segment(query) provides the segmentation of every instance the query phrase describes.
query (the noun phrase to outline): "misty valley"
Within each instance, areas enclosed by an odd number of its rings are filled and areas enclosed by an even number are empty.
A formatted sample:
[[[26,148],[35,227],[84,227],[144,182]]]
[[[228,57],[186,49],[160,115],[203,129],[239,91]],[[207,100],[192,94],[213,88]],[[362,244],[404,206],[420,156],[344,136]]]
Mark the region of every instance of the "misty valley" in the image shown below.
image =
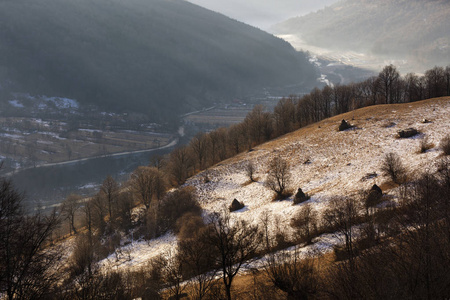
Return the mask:
[[[126,0],[0,0],[0,300],[26,299],[205,300],[384,299],[446,299],[450,297],[450,200],[450,5],[449,1],[283,0]]]

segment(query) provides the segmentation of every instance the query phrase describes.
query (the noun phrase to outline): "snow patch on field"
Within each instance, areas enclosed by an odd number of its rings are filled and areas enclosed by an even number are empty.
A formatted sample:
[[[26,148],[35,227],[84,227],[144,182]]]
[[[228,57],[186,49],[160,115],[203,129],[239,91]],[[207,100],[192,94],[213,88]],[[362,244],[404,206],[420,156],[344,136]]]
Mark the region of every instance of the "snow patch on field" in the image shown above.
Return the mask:
[[[73,99],[57,97],[52,97],[42,96],[42,100],[46,101],[47,102],[51,102],[57,107],[61,109],[67,109],[71,108],[74,109],[78,109],[79,107],[79,102]]]
[[[15,107],[16,108],[24,108],[24,105],[17,100],[10,100],[9,102],[11,106]]]
[[[124,269],[137,269],[143,267],[153,258],[161,254],[165,254],[175,249],[177,244],[176,235],[169,233],[153,240],[147,241],[142,240],[136,241],[132,241],[127,245],[120,248],[115,252],[100,262],[100,266],[104,269],[112,269],[117,270]]]
[[[195,188],[200,203],[205,211],[205,217],[208,213],[226,210],[234,198],[246,204],[244,209],[231,213],[232,220],[243,219],[251,223],[260,224],[262,216],[267,213],[271,214],[270,230],[272,234],[281,229],[288,234],[294,234],[289,223],[302,206],[308,203],[321,214],[327,207],[330,200],[334,197],[356,197],[361,190],[368,190],[374,184],[381,185],[389,180],[381,173],[380,166],[385,154],[391,152],[398,153],[411,176],[417,175],[428,169],[433,171],[441,155],[439,144],[443,137],[450,134],[450,99],[445,100],[439,99],[408,105],[380,107],[362,109],[323,121],[254,148],[252,152],[244,153],[219,164],[189,179],[186,184]],[[172,233],[155,240],[135,242],[123,247],[121,251],[129,254],[117,257],[112,254],[102,265],[118,268],[143,266],[148,259],[176,248],[176,238]],[[311,196],[309,201],[293,206],[293,196],[281,201],[273,201],[273,192],[265,186],[269,162],[276,156],[283,157],[289,160],[291,166],[292,178],[290,187],[294,193],[299,187]],[[308,246],[300,251],[324,252],[331,251],[334,245],[343,243],[337,234],[327,234],[316,238],[313,245]],[[414,126],[422,134],[413,138],[401,139],[396,137],[397,131]],[[251,183],[245,173],[245,165],[251,161],[257,170],[255,176],[256,182]],[[341,119],[345,118],[355,125],[355,129],[341,132],[336,131]],[[434,144],[434,148],[422,154],[418,153],[420,141],[425,137],[429,138],[428,142]],[[397,188],[382,191],[395,201],[397,197]],[[429,123],[421,123],[424,118],[432,121]],[[209,180],[205,182],[205,172]],[[377,176],[367,176],[375,172]]]

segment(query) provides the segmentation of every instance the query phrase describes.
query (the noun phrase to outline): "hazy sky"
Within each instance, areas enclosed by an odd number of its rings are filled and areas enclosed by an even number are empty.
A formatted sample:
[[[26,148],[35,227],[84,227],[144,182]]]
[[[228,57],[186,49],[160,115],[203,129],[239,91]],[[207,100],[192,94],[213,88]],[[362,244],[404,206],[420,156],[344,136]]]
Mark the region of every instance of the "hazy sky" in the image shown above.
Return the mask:
[[[202,6],[211,10],[219,12],[230,17],[263,29],[267,29],[272,25],[285,20],[289,18],[306,14],[312,11],[315,11],[333,3],[339,0],[186,0],[198,5]]]

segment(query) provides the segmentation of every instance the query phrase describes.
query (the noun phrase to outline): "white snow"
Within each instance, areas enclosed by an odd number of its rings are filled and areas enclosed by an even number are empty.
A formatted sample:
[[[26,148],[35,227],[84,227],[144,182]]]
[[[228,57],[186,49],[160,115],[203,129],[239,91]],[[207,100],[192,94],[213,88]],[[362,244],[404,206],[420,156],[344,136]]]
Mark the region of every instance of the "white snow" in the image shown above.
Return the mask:
[[[17,100],[11,100],[9,101],[10,105],[11,105],[16,108],[24,108],[24,105]]]
[[[65,109],[72,108],[76,109],[79,108],[79,104],[77,101],[77,100],[66,98],[58,97],[54,97],[42,96],[42,100],[49,102],[52,102],[59,108]]]
[[[176,237],[173,233],[169,233],[154,240],[146,241],[142,240],[134,241],[127,245],[120,248],[115,252],[99,263],[102,269],[113,269],[117,270],[127,268],[135,270],[146,265],[149,260],[161,254],[167,253],[175,250],[177,242]]]
[[[356,196],[360,190],[367,190],[374,184],[381,185],[389,180],[379,171],[384,154],[394,152],[399,155],[410,174],[416,175],[427,169],[434,169],[441,153],[437,146],[444,136],[450,134],[450,99],[445,100],[432,100],[408,106],[390,107],[381,107],[373,114],[373,107],[355,111],[323,121],[254,148],[252,152],[244,153],[208,169],[209,182],[205,182],[203,172],[187,180],[186,185],[195,187],[198,198],[206,213],[225,210],[235,198],[245,204],[245,208],[231,214],[233,220],[244,219],[249,222],[261,224],[260,218],[267,212],[271,214],[270,231],[283,230],[288,234],[293,234],[290,224],[291,219],[305,203],[294,206],[292,197],[283,201],[272,201],[273,193],[264,184],[270,159],[276,156],[284,157],[290,161],[292,176],[291,188],[294,192],[300,187],[312,197],[306,203],[310,203],[319,213],[323,212],[331,198],[338,196]],[[176,247],[176,236],[169,234],[155,240],[135,242],[121,249],[128,254],[119,256],[119,260],[113,255],[103,262],[103,266],[111,266],[116,268],[141,266],[150,258]],[[325,252],[331,250],[333,245],[341,243],[338,235],[328,234],[316,238],[313,245],[301,250]],[[421,135],[414,138],[400,139],[396,137],[397,131],[413,126],[420,131]],[[250,184],[244,167],[250,160],[257,169],[255,176],[258,181]],[[435,147],[423,154],[418,154],[419,144],[425,135]],[[343,117],[357,127],[352,130],[338,132],[337,127]],[[397,189],[383,191],[396,199]],[[367,174],[376,172],[378,176],[362,180]],[[432,123],[420,123],[425,118]],[[387,127],[393,121],[395,125]],[[311,163],[305,164],[308,159]]]

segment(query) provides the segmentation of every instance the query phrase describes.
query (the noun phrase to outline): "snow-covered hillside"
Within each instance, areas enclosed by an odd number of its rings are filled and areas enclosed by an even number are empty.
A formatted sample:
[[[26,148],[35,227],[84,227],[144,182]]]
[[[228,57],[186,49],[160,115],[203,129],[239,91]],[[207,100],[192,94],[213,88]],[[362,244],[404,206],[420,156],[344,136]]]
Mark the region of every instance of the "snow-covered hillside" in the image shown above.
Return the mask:
[[[395,152],[400,156],[411,178],[428,169],[433,170],[442,152],[439,148],[439,144],[443,137],[450,134],[450,98],[439,98],[414,103],[374,106],[361,109],[325,120],[256,147],[251,151],[222,162],[206,171],[209,181],[205,183],[205,172],[201,173],[188,180],[186,184],[195,187],[200,202],[206,213],[226,209],[235,198],[245,203],[245,208],[232,213],[232,218],[243,218],[248,221],[260,223],[261,214],[269,211],[272,216],[272,228],[279,227],[289,231],[291,217],[306,203],[310,203],[320,212],[324,210],[332,197],[339,196],[356,196],[360,190],[369,190],[374,183],[381,186],[384,192],[396,199],[398,191],[386,182],[390,180],[382,174],[380,168],[384,153]],[[280,201],[273,201],[273,192],[264,185],[270,160],[277,155],[290,161],[291,166],[292,180],[290,187],[293,191],[300,187],[306,193],[312,198],[303,204],[293,205],[293,197]],[[140,245],[134,249],[131,244],[128,253],[130,259],[144,255],[148,258],[161,253],[175,246],[175,239],[170,235],[144,246]],[[400,140],[397,136],[397,131],[412,127],[419,130],[420,134],[410,138]],[[250,160],[256,167],[256,182],[250,183],[245,171],[245,166]],[[434,147],[425,153],[419,153],[419,144],[425,136]],[[343,118],[356,127],[339,133],[337,128]],[[114,263],[120,265],[122,260]],[[328,235],[324,240],[330,240]],[[423,122],[424,118],[430,122]]]

